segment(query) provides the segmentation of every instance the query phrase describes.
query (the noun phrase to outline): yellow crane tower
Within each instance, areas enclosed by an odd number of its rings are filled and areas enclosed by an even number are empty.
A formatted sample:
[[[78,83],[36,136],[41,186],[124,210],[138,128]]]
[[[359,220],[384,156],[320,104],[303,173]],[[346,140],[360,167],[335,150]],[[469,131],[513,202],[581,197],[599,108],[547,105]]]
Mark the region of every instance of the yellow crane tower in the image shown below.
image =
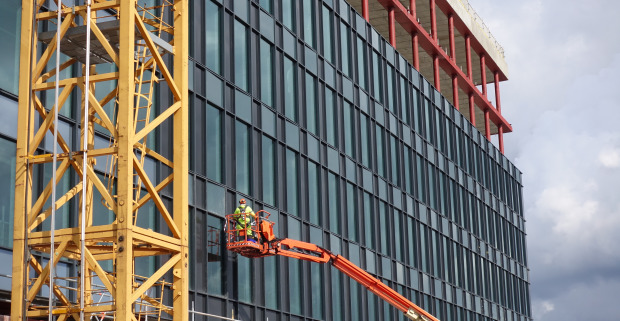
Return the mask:
[[[21,46],[15,200],[11,321],[31,319],[68,320],[99,319],[138,320],[150,315],[171,317],[180,321],[188,319],[188,51],[188,5],[186,0],[64,0],[22,0]],[[71,108],[72,103],[81,107],[74,108],[78,125],[72,128],[60,122],[58,113]],[[148,275],[137,275],[135,261],[148,256],[155,266]],[[163,226],[140,226],[138,215],[150,215]],[[166,136],[170,146],[152,144],[156,136]],[[61,274],[56,271],[59,262],[73,267]]]

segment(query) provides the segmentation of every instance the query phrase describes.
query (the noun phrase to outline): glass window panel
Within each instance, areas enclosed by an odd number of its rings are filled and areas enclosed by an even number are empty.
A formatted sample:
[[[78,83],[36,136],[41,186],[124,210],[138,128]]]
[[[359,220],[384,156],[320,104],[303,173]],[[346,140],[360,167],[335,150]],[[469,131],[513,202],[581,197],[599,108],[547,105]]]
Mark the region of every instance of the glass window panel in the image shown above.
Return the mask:
[[[390,255],[390,248],[388,236],[389,236],[389,223],[390,221],[388,217],[387,208],[387,204],[382,201],[379,205],[379,217],[380,239],[380,250],[382,254],[386,255]]]
[[[306,119],[307,127],[308,131],[318,136],[317,112],[316,103],[316,82],[314,77],[310,74],[306,73],[305,81],[305,85]]]
[[[291,59],[284,57],[284,102],[285,116],[294,121],[297,121],[296,86],[296,67],[294,63]]]
[[[342,285],[342,279],[341,272],[332,266],[331,271],[331,286],[332,304],[333,302],[332,309],[332,317],[334,321],[343,321],[343,300],[342,296],[343,292]]]
[[[286,142],[289,146],[296,150],[299,150],[300,138],[299,140],[300,135],[300,131],[298,126],[292,123],[287,121],[286,123],[285,121]]]
[[[363,39],[357,36],[357,54],[358,76],[358,81],[359,85],[367,91],[368,87],[366,80],[366,75],[368,63],[367,58],[367,54],[366,47],[365,43]]]
[[[0,79],[0,88],[14,94],[18,93],[19,69],[20,33],[21,2],[16,0],[12,0],[3,2],[3,7],[0,13],[0,38],[4,44],[0,48],[0,70],[3,76]]]
[[[414,225],[414,221],[411,217],[407,216],[408,239],[409,241],[406,247],[408,250],[408,261],[409,265],[414,266],[412,267],[418,268],[417,261],[417,256],[416,247],[417,241],[416,228]]]
[[[282,21],[284,25],[292,31],[294,32],[295,30],[295,3],[298,1],[292,0],[282,0]]]
[[[301,269],[301,261],[296,259],[288,259],[289,271],[289,286],[290,312],[296,314],[302,314],[303,310],[302,303],[302,294]],[[289,216],[288,223],[288,236],[293,239],[301,239],[301,222]]]
[[[207,177],[221,183],[222,181],[222,114],[219,109],[209,104],[207,108],[206,144],[206,148],[209,152],[206,153],[207,162]]]
[[[382,60],[379,54],[375,51],[373,51],[373,79],[374,95],[375,99],[381,103],[383,103],[383,85]]]
[[[328,204],[329,208],[329,214],[330,230],[337,233],[340,233],[340,226],[339,222],[340,220],[339,199],[339,181],[336,175],[329,173],[328,180],[328,190],[329,200]]]
[[[221,272],[218,265],[214,264],[207,265],[207,268],[205,269],[205,264],[210,263],[216,263],[219,261],[210,262],[206,260],[205,249],[209,247],[210,244],[206,244],[207,240],[206,231],[208,230],[207,223],[207,215],[202,211],[196,211],[196,232],[195,237],[191,238],[197,244],[196,248],[195,257],[196,270],[206,270],[207,273],[196,273],[196,287],[198,291],[205,292],[209,291],[210,292],[220,293],[222,288],[221,286],[221,282],[217,282],[214,284],[207,284],[208,277],[206,276],[214,275]],[[208,285],[210,288],[206,289]],[[211,222],[214,224],[217,222]],[[212,267],[213,271],[210,271]]]
[[[316,48],[315,39],[315,32],[314,27],[315,15],[314,10],[316,1],[308,0],[303,0],[302,2],[303,10],[304,40],[307,44],[311,45],[314,48]]]
[[[233,7],[235,14],[243,20],[247,22],[248,20],[248,4],[250,3],[243,1],[235,1],[233,2],[234,6]]]
[[[307,147],[308,157],[318,162],[320,161],[319,155],[320,153],[320,145],[321,145],[318,139],[310,135],[307,135]]]
[[[401,118],[409,125],[411,125],[410,118],[408,100],[408,93],[409,83],[408,83],[406,78],[402,77],[400,77],[400,100],[401,114]]]
[[[309,72],[316,75],[318,66],[317,65],[317,53],[314,51],[309,47],[305,47],[305,51],[304,56],[305,54],[304,61],[305,65]]]
[[[337,107],[336,109],[334,98],[334,92],[326,87],[325,91],[326,121],[326,134],[327,142],[333,146],[338,147],[337,141],[338,141],[337,137],[338,129],[337,131],[338,118]]]
[[[215,72],[221,74],[221,54],[220,56],[221,48],[221,26],[220,28],[221,11],[220,6],[212,1],[207,1],[205,5],[205,45],[204,47],[206,51],[206,66]]]
[[[311,291],[312,317],[316,319],[323,319],[323,294],[324,290],[323,287],[323,282],[322,265],[316,264],[310,264],[311,281]]]
[[[377,161],[376,167],[377,173],[382,176],[385,177],[384,156],[384,135],[383,128],[378,125],[375,125],[376,133],[376,150],[377,154],[376,163]]]
[[[352,105],[345,101],[343,104],[344,108],[343,113],[343,123],[344,127],[343,129],[344,133],[345,151],[346,154],[353,158],[355,157],[355,138],[356,136],[354,130],[354,110]]]
[[[387,90],[388,106],[389,108],[392,113],[396,113],[394,94],[394,68],[390,65],[388,65],[386,79],[387,77]]]
[[[376,295],[369,291],[367,291],[367,304],[368,310],[367,314],[368,316],[368,320],[376,320],[377,318],[377,311],[376,313],[377,305],[377,299]]]
[[[6,121],[0,127],[0,133],[4,134],[10,137],[17,137],[17,124],[18,104],[17,102],[2,95],[0,95],[0,112],[3,116]]]
[[[327,6],[323,6],[322,10],[323,20],[323,54],[326,59],[334,64],[333,57],[333,46],[332,42],[333,24],[331,10]]]
[[[350,53],[349,43],[350,37],[350,32],[348,26],[341,22],[340,25],[340,29],[341,51],[341,67],[344,74],[350,77],[350,59],[349,61]]]
[[[297,154],[293,150],[287,149],[286,152],[286,166],[287,198],[287,210],[292,214],[298,216],[298,158]]]
[[[405,188],[407,193],[412,194],[413,194],[412,173],[412,172],[411,149],[403,145],[403,154],[404,168]]]
[[[14,195],[15,169],[16,160],[15,157],[16,144],[7,140],[0,138],[0,181],[5,182],[6,183],[0,185],[0,246],[10,248],[12,248],[13,238]]]
[[[252,121],[252,101],[251,97],[247,95],[242,92],[237,90],[235,93],[235,111],[238,118],[242,119],[250,124]]]
[[[308,162],[308,192],[309,214],[309,219],[311,223],[319,225],[320,223],[320,204],[319,179],[320,167],[316,164],[312,162]]]
[[[223,220],[212,215],[208,215],[206,236],[212,237],[207,239],[208,256],[207,265],[207,278],[206,280],[208,293],[218,295],[223,295],[225,294],[226,264],[225,234],[221,232],[223,228]],[[214,254],[219,253],[219,257],[218,255],[211,256],[212,250]]]
[[[248,91],[249,83],[248,50],[248,38],[247,27],[239,21],[235,19],[234,24],[234,69],[234,78],[235,84],[245,91]]]
[[[417,191],[417,199],[423,202],[426,202],[426,197],[425,174],[425,169],[424,162],[425,162],[421,155],[417,154],[416,155],[416,163]]]
[[[396,185],[400,185],[400,170],[399,163],[400,165],[399,158],[399,143],[395,136],[390,135],[391,168],[392,182]]]
[[[357,199],[357,195],[356,190],[353,184],[347,182],[347,207],[346,211],[347,215],[347,226],[349,239],[355,242],[358,242],[358,218]]]
[[[264,289],[265,307],[273,309],[278,309],[279,305],[279,280],[280,278],[277,267],[277,260],[275,256],[272,256],[263,258],[264,264]]]
[[[401,211],[394,211],[394,235],[395,255],[396,260],[401,261],[403,261],[402,244],[401,240],[403,240],[402,221]]]
[[[374,238],[375,232],[375,224],[373,203],[373,199],[372,195],[368,193],[364,193],[364,231],[365,245],[370,248],[375,249]]]
[[[349,279],[350,285],[350,298],[351,306],[350,304],[351,310],[351,320],[360,320],[361,314],[360,312],[361,308],[360,303],[361,299],[360,294],[360,284],[353,280],[354,279]]]
[[[337,150],[331,148],[327,148],[327,165],[330,170],[334,172],[339,172],[339,167],[340,169],[339,162],[340,157]]]
[[[262,155],[261,159],[262,163],[262,176],[263,178],[261,188],[263,195],[263,201],[268,204],[272,205],[276,205],[276,166],[275,145],[275,141],[266,136],[263,136],[262,141]]]
[[[267,12],[272,13],[272,0],[260,0],[260,6],[267,11]]]
[[[261,97],[262,102],[269,106],[273,106],[273,52],[272,47],[269,43],[262,39],[261,38],[260,49],[260,67],[261,71],[260,75]]]
[[[250,191],[251,165],[250,131],[249,127],[237,120],[235,128],[235,141],[236,163],[236,187],[239,192],[249,195]]]
[[[272,17],[265,13],[261,11],[260,14],[260,18],[259,25],[262,36],[266,37],[268,39],[273,43],[275,39],[274,21]]]
[[[222,80],[213,75],[211,72],[207,72],[207,77],[206,85],[209,89],[207,92],[207,99],[211,102],[218,106],[223,107],[223,84]]]
[[[267,108],[263,107],[262,110],[262,128],[265,133],[270,135],[274,137],[276,136],[276,114],[271,110]]]
[[[243,302],[251,303],[253,300],[253,279],[252,259],[242,256],[237,256],[237,283],[238,299]]]
[[[206,190],[207,198],[207,211],[219,214],[223,216],[229,213],[226,211],[225,202],[225,188],[218,185],[207,182],[207,192]]]
[[[361,143],[360,141],[361,148],[361,152],[362,164],[370,169],[370,161],[371,157],[370,153],[372,149],[369,145],[370,138],[369,121],[369,117],[363,114],[362,113],[360,120],[360,134]]]

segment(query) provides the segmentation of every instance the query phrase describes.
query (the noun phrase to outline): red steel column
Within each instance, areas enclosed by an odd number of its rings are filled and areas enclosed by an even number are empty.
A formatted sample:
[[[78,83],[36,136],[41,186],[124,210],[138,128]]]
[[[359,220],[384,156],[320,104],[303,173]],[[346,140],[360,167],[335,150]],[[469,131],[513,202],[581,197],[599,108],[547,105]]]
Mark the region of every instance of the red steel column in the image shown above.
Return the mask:
[[[485,132],[487,140],[490,140],[491,138],[490,125],[490,121],[489,117],[490,113],[488,109],[486,109],[484,110]]]
[[[504,148],[503,131],[503,127],[500,123],[500,125],[498,125],[498,132],[499,144],[499,148],[501,153],[504,154]]]
[[[418,36],[417,31],[414,31],[412,35],[412,48],[413,54],[414,68],[420,72],[419,59]]]
[[[499,72],[496,71],[494,74],[495,91],[496,105],[497,112],[501,114],[501,104],[500,99],[499,80]]]
[[[472,69],[471,52],[471,36],[466,34],[465,39],[466,55],[467,75],[469,79],[473,82],[473,73]]]
[[[448,18],[449,30],[449,37],[450,55],[452,62],[456,61],[456,56],[455,58],[456,52],[455,44],[454,25],[454,18],[452,14],[450,14]]]
[[[396,43],[395,26],[394,9],[395,8],[391,7],[388,10],[388,15],[389,33],[389,37],[390,43],[395,49],[396,47]]]
[[[475,108],[474,97],[473,93],[469,93],[469,97],[468,95],[469,101],[469,106],[470,120],[472,124],[476,127]]]
[[[435,43],[439,42],[438,41],[437,28],[436,19],[435,0],[430,0],[430,5],[431,25],[431,31],[432,37]]]
[[[439,91],[441,92],[440,80],[439,67],[439,55],[437,54],[436,53],[433,57],[433,66],[434,80],[435,88]]]
[[[364,18],[368,23],[369,21],[369,0],[362,0],[362,14]]]
[[[486,69],[485,56],[483,53],[480,57],[481,78],[482,90],[482,94],[486,99],[487,97],[486,76]]]
[[[412,15],[414,21],[417,21],[416,4],[415,0],[410,0],[410,4],[409,6],[410,10],[410,14]]]
[[[460,110],[459,106],[458,89],[458,79],[456,74],[455,73],[452,77],[453,96],[453,103],[454,107],[458,110]]]

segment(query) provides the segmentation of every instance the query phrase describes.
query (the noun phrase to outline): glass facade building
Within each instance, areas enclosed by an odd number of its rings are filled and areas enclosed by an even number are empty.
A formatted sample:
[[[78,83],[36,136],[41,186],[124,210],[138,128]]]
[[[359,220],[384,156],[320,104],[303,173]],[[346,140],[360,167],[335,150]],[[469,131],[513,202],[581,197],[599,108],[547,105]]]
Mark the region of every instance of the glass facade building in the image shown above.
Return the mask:
[[[528,271],[520,171],[365,20],[344,0],[190,0],[190,211],[191,232],[190,299],[196,311],[238,318],[242,320],[404,320],[402,314],[332,267],[281,257],[248,259],[226,251],[224,240],[224,216],[234,211],[238,198],[246,198],[254,210],[264,209],[272,214],[279,236],[315,243],[351,260],[441,320],[498,320],[502,321],[531,320]],[[15,165],[20,0],[7,0],[0,15],[0,68],[4,76],[0,79],[0,181],[14,182]],[[13,184],[0,185],[0,260],[9,263],[12,249]],[[78,97],[73,97],[74,106],[61,115],[61,131],[78,130]],[[0,296],[8,298],[10,287],[10,264],[0,264]],[[151,144],[174,145],[165,132]],[[136,269],[152,270],[153,262],[140,262]],[[144,221],[145,227],[165,223]],[[196,321],[209,319],[196,314]]]

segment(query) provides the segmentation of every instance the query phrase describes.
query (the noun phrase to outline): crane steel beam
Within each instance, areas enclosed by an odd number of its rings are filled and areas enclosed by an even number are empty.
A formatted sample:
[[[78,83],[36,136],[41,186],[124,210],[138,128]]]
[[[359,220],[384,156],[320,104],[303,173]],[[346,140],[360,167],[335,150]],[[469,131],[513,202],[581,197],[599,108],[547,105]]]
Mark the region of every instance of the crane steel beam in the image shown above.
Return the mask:
[[[154,314],[178,321],[188,320],[188,19],[188,0],[154,0],[147,7],[136,0],[118,0],[80,1],[74,6],[62,5],[59,11],[45,6],[42,0],[22,0],[18,126],[15,194],[13,274],[11,309],[11,321],[23,321],[31,317],[61,320],[104,316],[125,321],[143,319]],[[51,305],[41,304],[44,287],[53,283]],[[148,258],[148,269],[137,270],[137,258]],[[58,121],[54,114],[59,111],[72,120]],[[163,137],[173,147],[155,143],[156,137]],[[52,232],[50,222],[56,210],[57,224]],[[60,129],[56,142],[49,138],[56,129]],[[54,62],[57,49],[63,54],[58,62]],[[144,225],[143,221],[162,222],[158,225]],[[59,263],[66,267],[60,275],[57,271]],[[58,154],[50,151],[53,145],[60,147]],[[59,160],[59,167],[52,166],[54,158]],[[53,200],[55,188],[61,192]]]

